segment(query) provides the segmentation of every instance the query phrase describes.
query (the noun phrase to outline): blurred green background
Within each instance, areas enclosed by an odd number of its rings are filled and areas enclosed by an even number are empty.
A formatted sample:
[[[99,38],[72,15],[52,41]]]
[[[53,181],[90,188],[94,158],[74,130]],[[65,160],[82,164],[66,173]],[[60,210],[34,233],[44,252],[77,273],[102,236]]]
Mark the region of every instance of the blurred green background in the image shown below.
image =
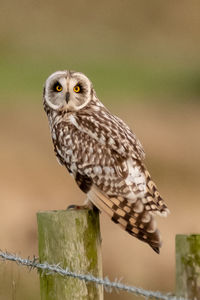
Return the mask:
[[[63,1],[40,1],[32,0],[16,1],[2,0],[0,6],[0,115],[1,157],[0,204],[0,247],[24,256],[37,254],[37,230],[35,213],[39,210],[50,209],[63,209],[71,203],[81,204],[85,197],[78,189],[66,171],[57,164],[54,155],[47,122],[42,105],[42,89],[45,79],[56,70],[71,69],[84,72],[92,81],[100,99],[113,112],[125,120],[139,137],[147,153],[146,163],[171,211],[171,215],[166,219],[157,219],[164,241],[160,256],[156,255],[150,248],[125,233],[102,214],[101,221],[103,242],[102,246],[104,271],[111,279],[123,277],[123,281],[143,288],[170,291],[174,291],[175,273],[174,237],[176,233],[200,233],[199,214],[200,142],[199,138],[200,122],[200,34],[200,1],[127,0],[93,1],[89,0]],[[5,263],[0,263],[0,299],[39,299],[39,283],[37,273]],[[127,300],[134,298],[129,293],[105,294],[105,299]]]

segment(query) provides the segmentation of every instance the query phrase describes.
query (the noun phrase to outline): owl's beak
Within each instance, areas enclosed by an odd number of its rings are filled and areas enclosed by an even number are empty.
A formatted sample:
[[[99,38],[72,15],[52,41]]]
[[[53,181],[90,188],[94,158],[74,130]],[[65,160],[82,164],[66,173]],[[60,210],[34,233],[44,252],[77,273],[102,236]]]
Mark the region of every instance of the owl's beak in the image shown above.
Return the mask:
[[[68,91],[66,94],[66,98],[65,99],[67,103],[69,102],[70,94]]]

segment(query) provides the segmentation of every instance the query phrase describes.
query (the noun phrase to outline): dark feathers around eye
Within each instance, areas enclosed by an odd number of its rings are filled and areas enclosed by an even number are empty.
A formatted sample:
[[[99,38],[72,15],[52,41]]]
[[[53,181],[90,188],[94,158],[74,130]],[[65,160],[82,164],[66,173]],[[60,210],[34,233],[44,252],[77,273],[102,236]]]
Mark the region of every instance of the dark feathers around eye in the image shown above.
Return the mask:
[[[62,87],[62,85],[57,81],[53,84],[52,89],[55,93],[57,91],[56,88],[58,86]]]
[[[79,93],[84,93],[85,91],[85,89],[82,83],[80,82],[79,82],[75,85],[80,87],[80,89]]]

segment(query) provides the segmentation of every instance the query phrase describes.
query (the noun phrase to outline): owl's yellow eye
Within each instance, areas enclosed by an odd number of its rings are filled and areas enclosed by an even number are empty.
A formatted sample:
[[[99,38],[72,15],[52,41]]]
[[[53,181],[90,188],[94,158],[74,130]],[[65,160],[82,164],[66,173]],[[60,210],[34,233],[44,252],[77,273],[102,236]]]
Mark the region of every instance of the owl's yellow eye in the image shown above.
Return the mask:
[[[76,85],[73,90],[75,91],[73,92],[79,93],[80,91],[81,90],[79,85]]]
[[[55,86],[55,90],[58,92],[61,92],[63,88],[62,87],[60,84],[58,84]]]

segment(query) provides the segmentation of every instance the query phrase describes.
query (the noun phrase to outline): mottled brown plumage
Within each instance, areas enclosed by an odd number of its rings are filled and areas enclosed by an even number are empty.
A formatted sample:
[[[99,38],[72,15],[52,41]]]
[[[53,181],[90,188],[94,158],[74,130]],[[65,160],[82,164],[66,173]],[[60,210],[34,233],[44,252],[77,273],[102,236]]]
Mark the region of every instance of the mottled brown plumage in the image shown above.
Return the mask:
[[[66,167],[73,176],[81,190],[86,193],[89,200],[99,209],[106,212],[116,224],[117,223],[132,235],[149,244],[158,253],[161,245],[160,236],[154,217],[155,212],[161,215],[166,215],[168,210],[156,187],[143,163],[145,156],[143,148],[139,141],[129,127],[119,118],[111,114],[99,100],[89,79],[83,74],[78,72],[64,71],[59,71],[54,73],[47,79],[44,90],[44,108],[47,114],[51,131],[55,152],[59,162]]]

